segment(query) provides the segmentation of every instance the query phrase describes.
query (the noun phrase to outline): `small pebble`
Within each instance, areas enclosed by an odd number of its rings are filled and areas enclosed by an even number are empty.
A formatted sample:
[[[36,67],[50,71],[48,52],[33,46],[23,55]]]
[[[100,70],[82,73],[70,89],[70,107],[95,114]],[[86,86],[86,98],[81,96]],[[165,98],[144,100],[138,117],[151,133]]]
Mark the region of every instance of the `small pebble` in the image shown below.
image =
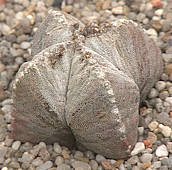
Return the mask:
[[[12,149],[17,150],[18,150],[21,144],[21,142],[19,141],[15,141],[12,145]]]
[[[29,154],[28,152],[24,152],[22,156],[22,160],[21,160],[24,164],[25,162],[29,163],[34,159],[33,155]]]
[[[155,154],[156,154],[157,157],[164,157],[168,156],[168,154],[167,147],[164,145],[160,145],[156,150]]]
[[[165,90],[166,84],[164,81],[158,81],[155,85],[156,89],[159,91],[163,90],[164,88]]]
[[[159,123],[156,121],[152,121],[148,126],[151,131],[153,131],[158,127]]]
[[[79,170],[80,169],[87,170],[91,170],[91,168],[89,164],[85,162],[78,161],[74,161],[71,165],[72,165],[72,167]]]
[[[58,156],[57,158],[56,156],[55,164],[58,166],[64,163],[64,158],[60,156]]]
[[[151,99],[157,97],[159,93],[157,89],[154,88],[153,87],[149,93],[148,97]]]
[[[139,162],[139,159],[137,155],[131,157],[127,160],[127,164],[128,163],[132,165],[137,164],[135,163]]]
[[[89,163],[89,165],[90,165],[92,170],[97,170],[98,166],[98,164],[95,160],[91,160]]]
[[[71,167],[69,165],[65,164],[62,164],[56,167],[58,168],[55,170],[71,170]]]
[[[39,152],[39,156],[41,157],[43,161],[48,161],[50,158],[50,154],[46,148],[41,148]]]
[[[80,151],[76,151],[74,155],[74,158],[80,158],[84,157],[84,154],[81,152]]]
[[[149,153],[144,153],[140,158],[140,160],[143,162],[141,163],[150,162],[152,161],[153,155]]]
[[[169,96],[169,94],[167,90],[165,91],[163,91],[159,93],[159,95],[160,99],[164,100],[165,99]]]
[[[172,61],[172,55],[170,54],[163,53],[162,55],[163,59],[166,63],[171,63]]]
[[[146,33],[149,35],[151,35],[157,37],[157,33],[155,29],[151,28],[147,30],[146,29]]]
[[[172,142],[167,142],[167,149],[171,154],[172,152]]]
[[[160,16],[162,16],[163,12],[163,9],[159,9],[155,11],[155,15]]]
[[[45,163],[37,167],[36,170],[46,170],[52,167],[53,165],[52,161],[46,161]]]
[[[150,168],[155,169],[157,169],[161,167],[161,161],[157,161],[153,162],[153,163]]]
[[[161,80],[166,81],[168,80],[168,75],[164,73],[161,75]],[[167,85],[166,86],[167,88]]]
[[[152,132],[148,132],[148,137],[146,138],[152,142],[153,145],[157,140],[157,138],[156,134],[155,134]]]
[[[160,132],[166,137],[170,137],[172,131],[170,127],[162,125],[162,123],[161,125],[160,123],[158,127]]]
[[[105,157],[99,154],[97,154],[96,157],[96,161],[99,163],[101,163],[101,161],[106,160]]]
[[[144,132],[144,127],[138,127],[138,131],[140,136],[142,136]]]
[[[149,169],[147,168],[151,166],[151,162],[144,162],[146,163],[141,163],[141,168],[144,169]]]
[[[132,156],[136,155],[144,150],[145,150],[145,146],[143,142],[137,142],[134,148],[131,153]]]
[[[30,42],[22,42],[21,45],[22,50],[23,49],[27,49],[30,48],[31,44]]]
[[[125,12],[124,11],[122,6],[117,6],[119,7],[116,7],[112,9],[112,13],[116,15],[121,15]]]
[[[54,143],[54,147],[53,147],[55,152],[59,154],[61,154],[62,150],[59,144],[58,143]]]
[[[172,106],[172,97],[168,97],[164,100],[167,102],[171,104]]]
[[[6,24],[2,23],[1,25],[0,23],[0,31],[3,33],[1,34],[8,35],[9,34],[11,30],[9,26]]]
[[[167,75],[170,75],[172,72],[172,64],[169,64],[165,66],[165,70]]]
[[[90,151],[86,151],[85,154],[87,158],[91,159],[95,159],[94,153]]]
[[[38,157],[32,161],[32,165],[37,166],[35,167],[40,166],[44,163],[43,162],[40,157]]]

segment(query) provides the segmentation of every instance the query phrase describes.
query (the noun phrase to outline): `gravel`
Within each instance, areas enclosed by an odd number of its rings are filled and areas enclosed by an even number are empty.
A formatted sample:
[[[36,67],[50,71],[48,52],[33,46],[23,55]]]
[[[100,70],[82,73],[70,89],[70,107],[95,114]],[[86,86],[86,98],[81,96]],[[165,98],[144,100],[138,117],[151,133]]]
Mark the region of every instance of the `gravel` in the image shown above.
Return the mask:
[[[156,169],[161,170],[172,170],[172,23],[172,0],[134,0],[130,1],[124,0],[95,0],[91,1],[83,0],[61,0],[42,0],[38,1],[32,0],[0,0],[0,169],[5,170],[11,170],[15,169],[22,170],[76,170],[102,170],[110,168],[120,170],[138,170],[143,169],[152,170]],[[115,160],[106,158],[102,155],[94,153],[91,151],[82,151],[75,148],[67,148],[57,143],[49,145],[42,142],[36,144],[32,144],[28,142],[24,143],[20,141],[16,141],[10,138],[11,124],[12,119],[11,114],[13,110],[12,103],[10,98],[11,92],[11,84],[17,71],[23,62],[30,60],[31,56],[31,48],[33,36],[41,23],[49,8],[53,8],[67,12],[80,19],[83,23],[111,21],[116,18],[129,18],[142,25],[148,35],[154,39],[162,52],[165,68],[160,80],[156,83],[150,91],[144,105],[140,109],[140,121],[138,129],[138,140],[131,154],[131,157],[126,160]]]

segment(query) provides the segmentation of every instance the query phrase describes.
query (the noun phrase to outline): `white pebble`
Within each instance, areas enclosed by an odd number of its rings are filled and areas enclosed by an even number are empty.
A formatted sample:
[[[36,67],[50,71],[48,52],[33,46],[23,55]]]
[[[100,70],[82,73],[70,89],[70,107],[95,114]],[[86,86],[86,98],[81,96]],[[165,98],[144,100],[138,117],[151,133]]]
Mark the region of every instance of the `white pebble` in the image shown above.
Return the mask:
[[[124,10],[123,12],[123,7],[121,6],[119,6],[112,9],[112,11],[113,14],[119,14],[117,15],[122,14],[123,14]]]
[[[153,131],[158,127],[159,123],[156,121],[152,121],[148,126],[151,131]]]
[[[153,88],[150,90],[148,97],[151,98],[149,99],[157,97],[159,93],[157,89]]]
[[[39,166],[43,164],[43,162],[40,157],[38,157],[32,161],[32,165],[37,166]]]
[[[167,148],[164,144],[162,145],[157,148],[155,153],[157,157],[164,157],[168,156],[168,153]]]
[[[159,124],[159,127],[158,127],[161,133],[166,137],[170,137],[172,131],[170,127],[162,125],[163,124]]]
[[[0,24],[0,31],[1,31],[3,35],[8,35],[9,34],[11,30],[9,26],[8,25],[3,23],[4,24]]]
[[[15,3],[22,4],[23,0],[14,0]]]
[[[22,161],[24,164],[25,162],[30,163],[33,159],[33,155],[29,154],[28,152],[24,152],[22,156],[21,162]]]
[[[21,46],[22,49],[28,49],[31,45],[31,43],[29,42],[22,42],[20,46]]]
[[[172,106],[172,97],[168,97],[164,100],[167,102],[171,104]]]
[[[46,144],[44,142],[40,142],[39,145],[39,149],[46,148]]]
[[[163,9],[159,9],[155,11],[155,15],[160,16],[163,14]]]
[[[161,161],[157,161],[153,162],[153,164],[149,167],[152,169],[159,169],[161,166]]]
[[[105,157],[99,154],[97,154],[96,157],[96,161],[99,163],[101,163],[101,161],[106,160]]]
[[[136,155],[141,152],[145,150],[145,146],[143,142],[137,142],[134,148],[131,153],[132,156]]]
[[[6,167],[4,167],[0,170],[8,170],[8,168]]]
[[[54,151],[59,154],[63,151],[62,150],[59,144],[58,143],[54,143]]]
[[[156,89],[159,91],[163,90],[164,88],[165,90],[166,84],[164,81],[158,81],[155,85]]]
[[[21,20],[25,17],[24,16],[23,12],[17,12],[15,16],[15,17],[17,20]]]
[[[153,16],[152,19],[154,21],[160,21],[161,18],[158,16]]]
[[[152,10],[153,7],[151,3],[147,3],[145,7],[146,11],[148,11]]]
[[[144,18],[142,22],[142,23],[146,25],[147,24],[149,23],[149,19],[148,18]]]
[[[144,127],[138,127],[138,131],[140,136],[143,135],[144,131]]]
[[[17,150],[18,150],[21,144],[21,142],[19,141],[15,141],[14,143],[13,141],[12,148],[12,149]]]
[[[146,33],[149,35],[157,37],[158,34],[157,33],[155,29],[151,28],[147,30],[146,29]]]
[[[55,160],[55,164],[58,166],[62,164],[63,164],[64,160],[63,157],[59,156],[57,156]]]

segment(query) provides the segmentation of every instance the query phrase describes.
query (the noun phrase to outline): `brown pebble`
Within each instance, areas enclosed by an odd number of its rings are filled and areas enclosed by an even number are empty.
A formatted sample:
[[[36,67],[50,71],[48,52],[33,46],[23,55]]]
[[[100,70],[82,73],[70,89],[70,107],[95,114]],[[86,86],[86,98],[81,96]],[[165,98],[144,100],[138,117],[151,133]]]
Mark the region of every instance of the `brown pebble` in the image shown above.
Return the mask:
[[[63,150],[62,149],[62,154],[65,159],[69,159],[70,157],[69,153],[67,152],[69,151]]]
[[[141,168],[144,169],[145,169],[151,166],[151,162],[144,162],[146,163],[141,163]]]
[[[103,160],[102,162],[101,160],[101,163],[105,170],[106,169],[113,169],[113,168],[110,162],[108,161]]]
[[[125,160],[119,160],[113,164],[114,169],[115,168],[118,168],[124,161]]]
[[[50,154],[46,148],[42,148],[39,153],[39,155],[42,159],[44,161],[48,161],[50,158]]]
[[[73,5],[68,5],[64,7],[63,10],[64,12],[68,13],[72,12],[73,7],[71,6]]]
[[[120,15],[124,14],[124,11],[122,6],[118,6],[120,7],[116,7],[112,9],[112,13],[116,15]]]
[[[0,62],[0,72],[3,72],[5,69],[6,68],[4,64]]]
[[[172,64],[170,64],[166,66],[165,69],[167,75],[170,75],[172,72]]]
[[[162,23],[161,25],[160,21],[155,21],[152,23],[152,27],[156,29],[158,31],[160,31],[162,27]]]
[[[170,118],[172,118],[172,111],[170,111]]]
[[[80,157],[75,159],[83,162],[89,163],[89,159],[84,157]]]
[[[102,7],[103,10],[107,10],[110,6],[110,0],[105,0]]]
[[[172,142],[167,142],[167,149],[171,154],[172,152]]]

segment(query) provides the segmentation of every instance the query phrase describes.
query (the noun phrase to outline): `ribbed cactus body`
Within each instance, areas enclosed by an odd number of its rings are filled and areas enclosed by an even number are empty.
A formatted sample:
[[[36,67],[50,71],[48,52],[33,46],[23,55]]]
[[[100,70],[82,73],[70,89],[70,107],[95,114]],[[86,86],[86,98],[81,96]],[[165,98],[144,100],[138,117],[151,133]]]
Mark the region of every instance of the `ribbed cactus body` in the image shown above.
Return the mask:
[[[13,91],[12,96],[15,109],[13,115],[15,119],[13,123],[13,130],[12,134],[15,139],[25,141],[35,142],[44,141],[48,143],[57,142],[63,145],[72,146],[75,142],[78,146],[83,147],[110,158],[125,158],[129,155],[137,139],[137,128],[139,120],[139,105],[144,100],[150,89],[158,79],[162,72],[163,66],[160,51],[155,44],[144,32],[141,28],[131,21],[125,20],[119,20],[109,23],[105,23],[98,26],[94,24],[89,25],[85,25],[70,15],[60,12],[54,11],[50,11],[47,17],[40,27],[34,38],[32,55],[34,56],[31,61],[24,63],[20,69],[13,84]]]

